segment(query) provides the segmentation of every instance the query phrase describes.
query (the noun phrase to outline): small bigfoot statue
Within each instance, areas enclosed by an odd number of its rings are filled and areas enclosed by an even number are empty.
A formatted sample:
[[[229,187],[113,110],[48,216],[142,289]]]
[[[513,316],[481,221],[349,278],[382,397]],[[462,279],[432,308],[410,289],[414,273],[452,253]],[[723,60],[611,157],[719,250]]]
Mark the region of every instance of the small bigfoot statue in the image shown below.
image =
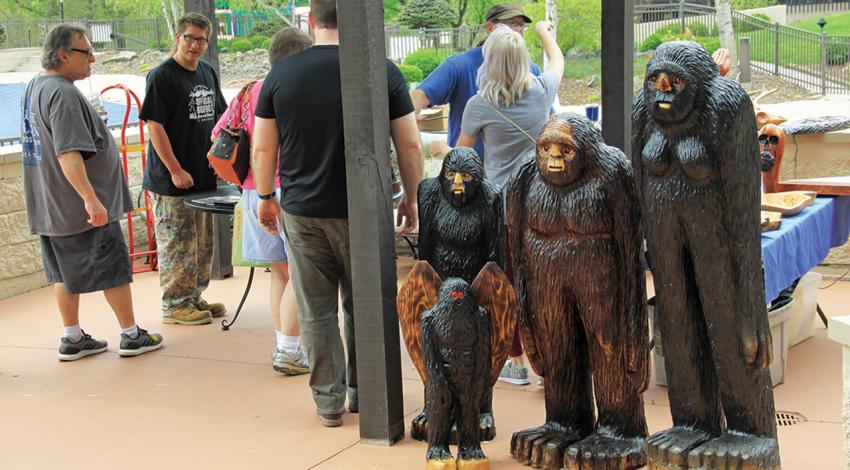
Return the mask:
[[[489,467],[480,445],[479,410],[492,389],[508,350],[508,341],[512,336],[519,309],[515,292],[501,269],[493,262],[487,263],[471,285],[459,278],[449,278],[444,282],[426,261],[419,261],[413,268],[402,286],[397,299],[398,312],[409,351],[425,385],[425,408],[428,418],[428,449],[426,455],[428,470],[447,470],[452,469],[483,470]],[[458,458],[456,463],[449,449],[452,424],[457,426]]]
[[[772,349],[761,269],[759,225],[759,150],[751,100],[737,83],[718,75],[717,67],[702,46],[692,42],[671,42],[661,45],[647,65],[645,84],[634,100],[633,114],[633,163],[644,209],[645,233],[656,291],[656,317],[664,343],[664,354],[673,427],[646,439],[650,468],[672,469],[689,468],[709,469],[724,468],[776,469],[780,467],[769,366]]]
[[[586,118],[568,112],[552,118],[543,129],[536,148],[536,158],[529,158],[514,174],[507,187],[507,215],[510,252],[515,270],[514,284],[520,299],[522,331],[527,354],[535,371],[545,378],[546,421],[542,426],[514,433],[510,453],[524,464],[550,469],[633,469],[645,465],[644,441],[647,431],[641,394],[648,382],[648,332],[644,271],[640,250],[640,211],[630,163],[619,149],[605,145],[599,131]],[[599,417],[595,420],[594,398]]]
[[[487,262],[492,261],[504,267],[504,226],[501,201],[498,190],[485,179],[483,165],[474,149],[461,147],[451,150],[443,161],[441,172],[439,176],[421,181],[418,192],[419,220],[419,258],[429,262],[441,278],[458,277],[470,284]],[[481,440],[492,440],[496,434],[492,411],[492,389],[488,387],[481,411]],[[411,435],[414,439],[425,440],[428,434],[427,412],[423,410],[411,423]]]

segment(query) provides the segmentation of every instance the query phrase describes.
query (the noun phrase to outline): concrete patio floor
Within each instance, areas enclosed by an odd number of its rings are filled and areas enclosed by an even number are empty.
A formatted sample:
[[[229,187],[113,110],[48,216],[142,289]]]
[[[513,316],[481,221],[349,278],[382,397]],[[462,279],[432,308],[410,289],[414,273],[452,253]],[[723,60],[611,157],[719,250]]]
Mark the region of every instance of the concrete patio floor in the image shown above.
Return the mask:
[[[270,357],[274,342],[266,307],[269,276],[258,269],[254,287],[239,320],[230,331],[222,331],[218,323],[195,327],[159,324],[157,273],[137,274],[132,289],[140,326],[164,334],[167,343],[162,350],[129,360],[117,357],[118,327],[102,295],[86,295],[82,297],[81,324],[87,332],[110,341],[109,352],[72,363],[60,363],[56,357],[61,325],[50,287],[0,301],[0,469],[41,469],[66,467],[140,469],[266,469],[403,469],[424,467],[425,444],[407,438],[392,447],[359,444],[358,415],[346,414],[342,428],[322,428],[316,417],[306,376],[284,377],[271,370]],[[808,419],[803,424],[778,427],[783,469],[845,469],[841,420],[842,400],[841,347],[826,338],[826,331],[818,320],[815,336],[790,350],[784,384],[775,388],[776,410],[799,412]],[[494,469],[524,468],[509,456],[510,436],[515,431],[541,424],[544,416],[542,386],[515,386],[498,382],[494,394],[494,408],[498,437],[482,446]],[[402,346],[405,429],[422,407],[422,384]],[[666,389],[653,384],[644,396],[650,433],[671,425]],[[234,312],[247,278],[247,268],[237,268],[235,277],[211,283],[206,298],[225,302]],[[828,315],[850,314],[850,282],[841,282],[818,292],[820,304]],[[403,279],[412,262],[404,258],[399,261],[399,279]]]

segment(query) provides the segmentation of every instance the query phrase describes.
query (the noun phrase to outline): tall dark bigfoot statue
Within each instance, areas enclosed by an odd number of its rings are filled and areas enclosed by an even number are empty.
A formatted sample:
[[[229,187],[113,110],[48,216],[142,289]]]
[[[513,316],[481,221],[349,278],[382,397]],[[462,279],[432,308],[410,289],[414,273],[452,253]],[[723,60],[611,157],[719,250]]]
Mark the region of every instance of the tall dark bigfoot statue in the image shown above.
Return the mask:
[[[548,469],[633,469],[645,465],[644,441],[647,431],[641,394],[648,382],[648,332],[644,273],[640,252],[640,211],[630,163],[619,149],[605,145],[599,131],[586,118],[565,112],[550,120],[543,129],[536,148],[536,157],[524,162],[511,179],[506,189],[509,244],[515,273],[514,285],[521,303],[521,324],[527,355],[535,371],[545,378],[546,421],[542,426],[514,433],[511,444],[511,454],[525,464]],[[595,419],[594,398],[599,417]]]
[[[492,388],[506,355],[516,322],[519,309],[516,295],[507,278],[497,264],[489,261],[471,284],[460,278],[449,278],[444,282],[426,261],[418,261],[401,287],[397,300],[398,311],[408,348],[425,384],[425,409],[428,419],[427,437],[428,445],[426,456],[428,470],[485,470],[489,465],[480,445],[479,411]],[[456,462],[449,449],[452,424],[457,427],[458,457]]]
[[[440,176],[421,181],[418,192],[419,222],[419,258],[429,262],[441,278],[458,277],[470,284],[488,261],[504,267],[504,226],[501,201],[498,190],[485,179],[483,165],[474,149],[461,147],[451,151],[444,159]],[[481,411],[481,440],[492,440],[495,436],[495,424],[492,415],[492,388],[488,387]],[[423,440],[427,438],[427,409],[412,420],[411,435],[414,439]]]
[[[692,42],[670,42],[659,47],[648,64],[644,86],[635,99],[633,111],[633,162],[644,209],[644,226],[656,291],[656,316],[664,342],[669,397],[674,427],[647,438],[647,450],[651,468],[731,468],[778,469],[780,465],[771,382],[768,369],[772,350],[761,269],[759,226],[759,151],[751,101],[738,84],[718,75],[718,69],[704,48]]]

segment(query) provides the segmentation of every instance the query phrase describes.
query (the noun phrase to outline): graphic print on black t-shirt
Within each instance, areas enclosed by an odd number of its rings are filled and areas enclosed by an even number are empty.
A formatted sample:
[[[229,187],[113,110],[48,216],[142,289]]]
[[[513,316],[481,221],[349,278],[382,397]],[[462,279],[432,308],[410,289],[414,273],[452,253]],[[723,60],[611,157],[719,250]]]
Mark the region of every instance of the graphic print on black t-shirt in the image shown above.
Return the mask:
[[[197,85],[189,94],[189,101],[188,105],[189,109],[189,119],[199,121],[207,121],[215,119],[215,92],[203,85]]]

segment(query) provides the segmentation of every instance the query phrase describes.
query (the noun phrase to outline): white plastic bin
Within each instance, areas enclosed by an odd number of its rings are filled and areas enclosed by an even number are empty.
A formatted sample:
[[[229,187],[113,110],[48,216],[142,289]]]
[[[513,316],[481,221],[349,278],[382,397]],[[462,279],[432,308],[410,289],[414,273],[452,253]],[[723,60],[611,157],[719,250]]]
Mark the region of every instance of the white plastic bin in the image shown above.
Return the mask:
[[[793,292],[794,301],[787,328],[789,333],[789,347],[792,347],[814,335],[814,331],[817,303],[817,297],[818,289],[822,280],[822,275],[818,273],[810,271],[803,276]]]

